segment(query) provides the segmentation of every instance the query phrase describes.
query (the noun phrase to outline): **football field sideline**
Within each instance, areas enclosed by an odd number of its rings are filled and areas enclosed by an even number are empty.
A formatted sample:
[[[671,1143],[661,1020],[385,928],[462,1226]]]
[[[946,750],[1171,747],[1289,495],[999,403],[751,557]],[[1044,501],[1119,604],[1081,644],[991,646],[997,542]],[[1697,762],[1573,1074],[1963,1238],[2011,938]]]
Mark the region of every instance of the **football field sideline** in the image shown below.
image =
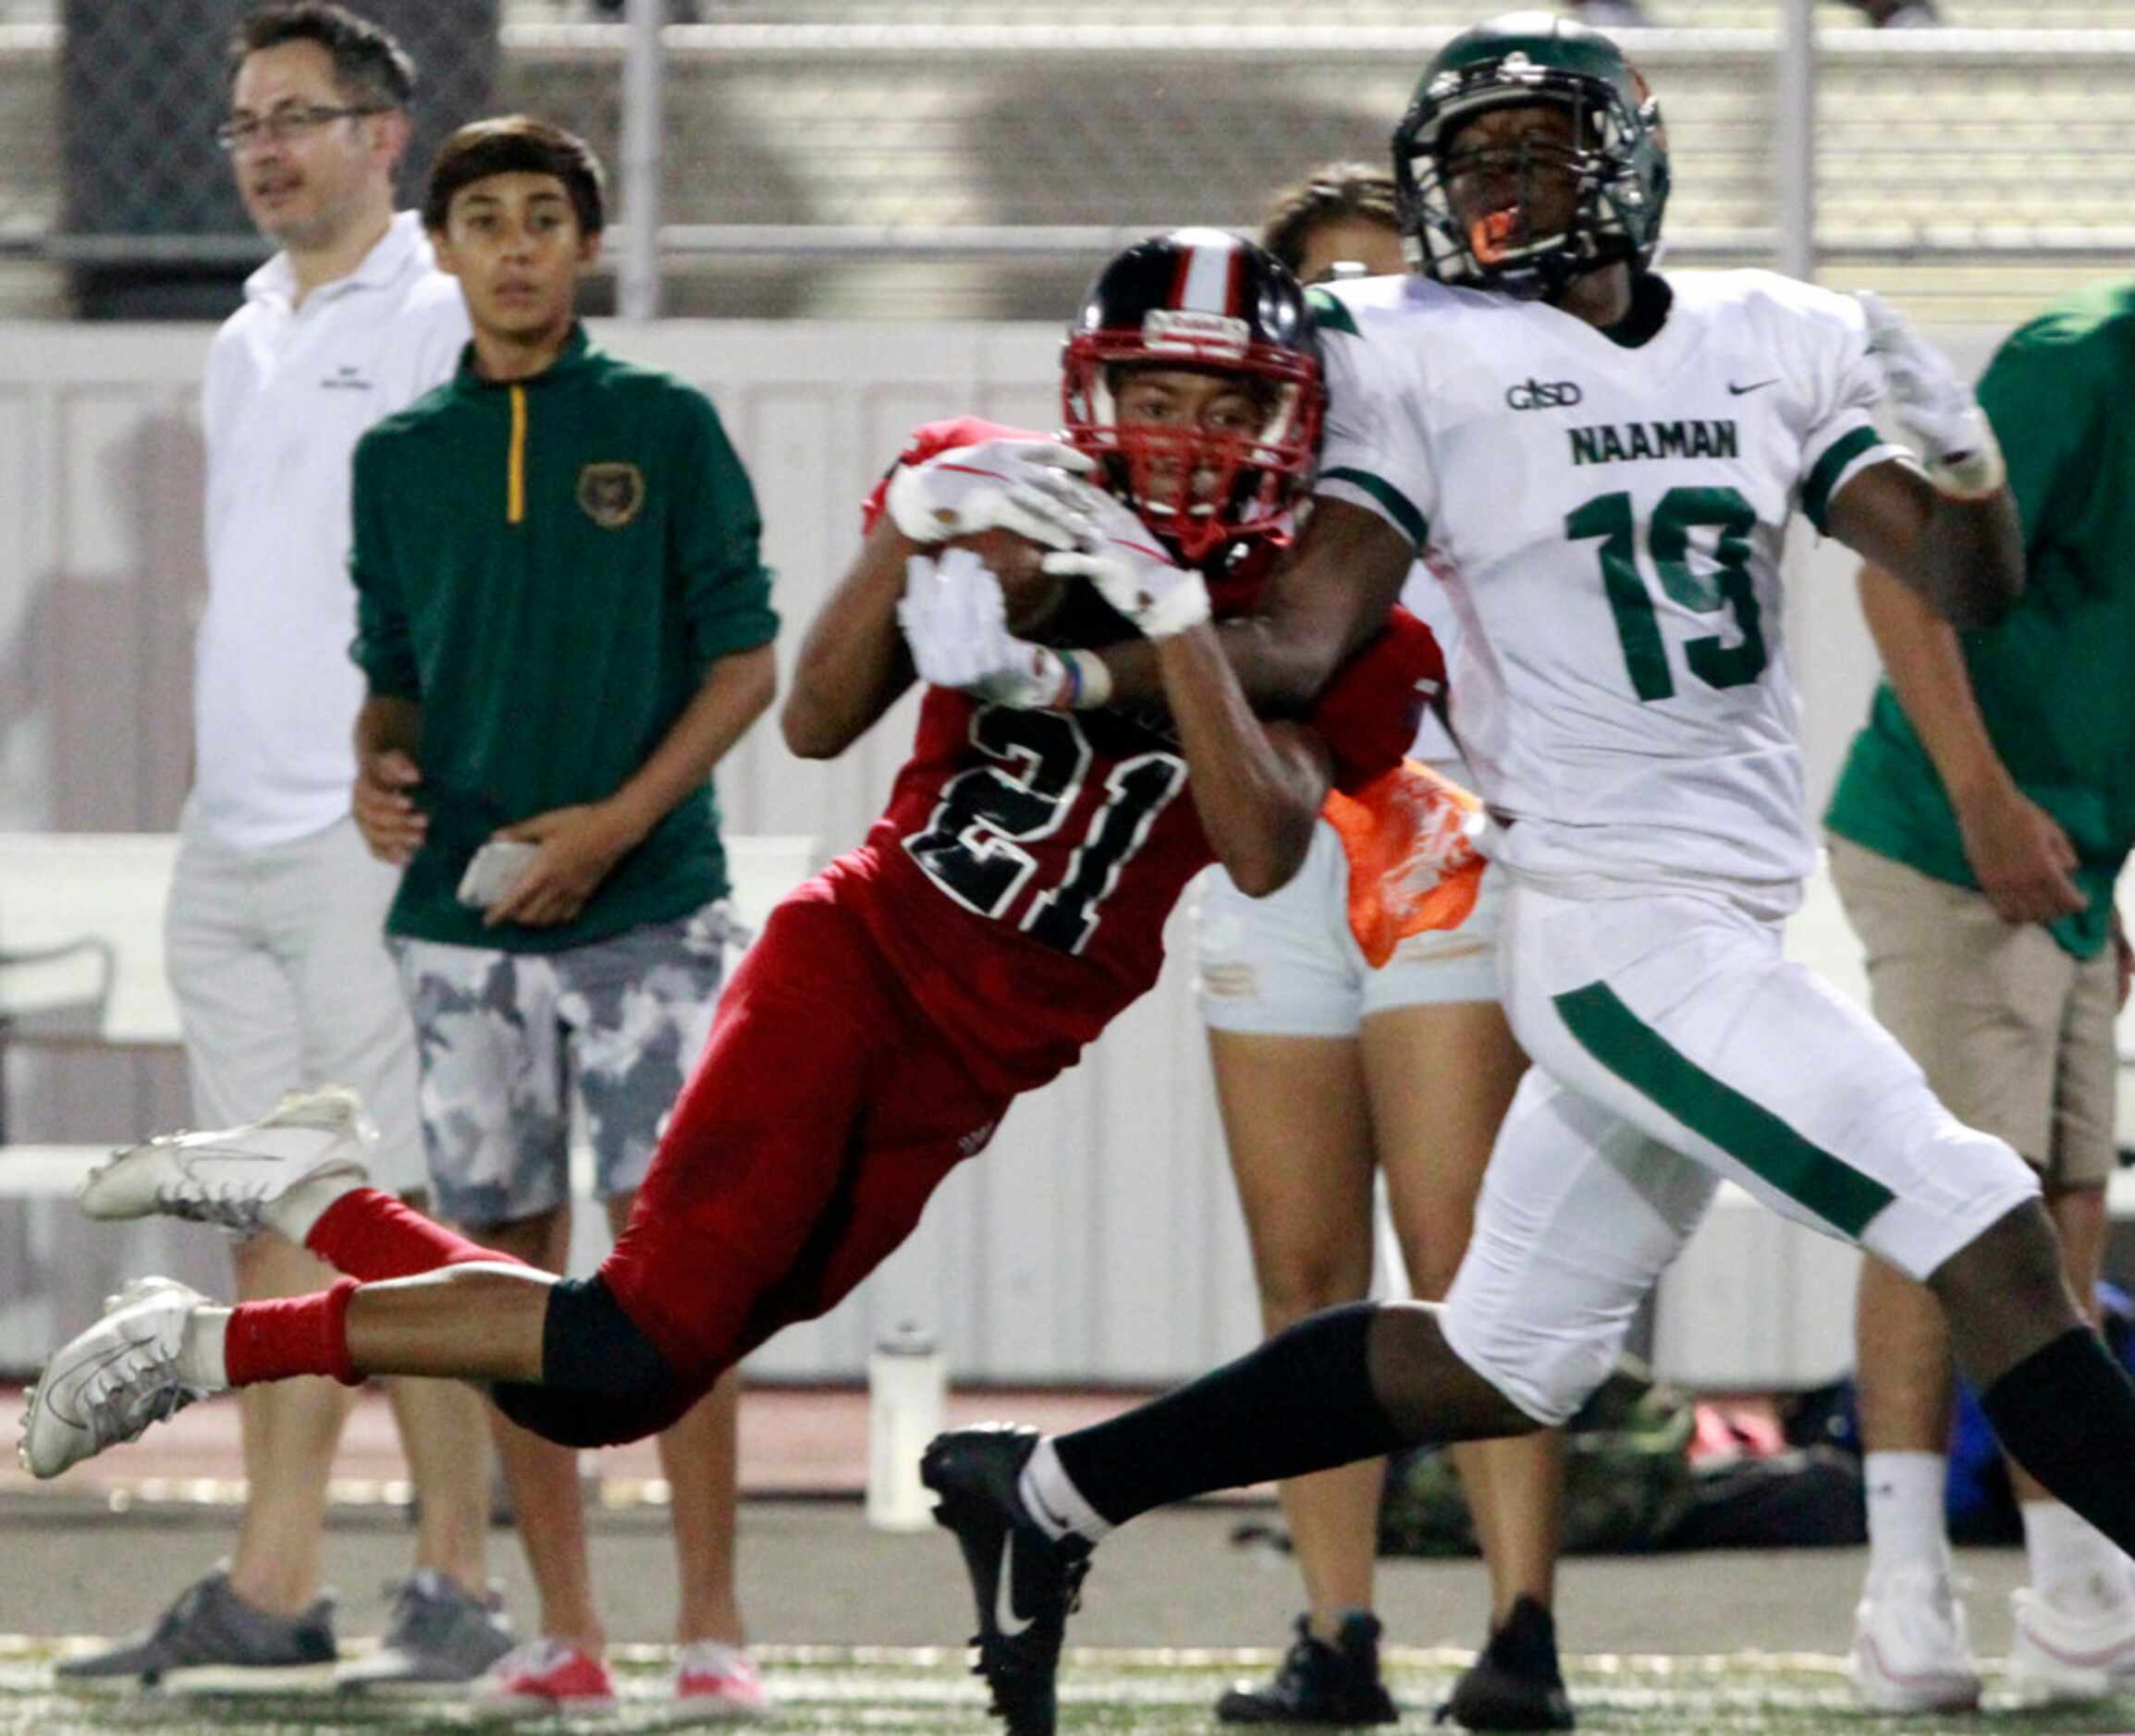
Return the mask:
[[[1841,1669],[1866,1552],[1804,1549],[1572,1558],[1560,1573],[1560,1627],[1580,1730],[1604,1735],[2012,1736],[2135,1732],[2135,1699],[2042,1714],[1996,1705],[1973,1719],[1871,1719],[1854,1712]],[[745,1611],[776,1708],[771,1732],[996,1732],[960,1642],[973,1631],[969,1594],[951,1542],[937,1530],[898,1535],[869,1529],[857,1501],[746,1501],[742,1508],[740,1581]],[[252,1699],[88,1701],[53,1692],[50,1662],[153,1621],[180,1586],[227,1550],[234,1515],[226,1506],[109,1508],[49,1494],[0,1506],[0,1733],[154,1731],[178,1736],[463,1729],[472,1721],[449,1703],[374,1706],[325,1694]],[[1212,1702],[1232,1681],[1267,1676],[1300,1600],[1294,1560],[1262,1545],[1240,1547],[1236,1533],[1274,1520],[1270,1506],[1201,1504],[1153,1513],[1104,1545],[1072,1626],[1062,1681],[1062,1736],[1081,1731],[1218,1732]],[[535,1723],[534,1730],[632,1732],[665,1727],[665,1640],[673,1619],[674,1562],[664,1514],[655,1507],[595,1508],[591,1514],[594,1580],[626,1691],[614,1718]],[[1389,1674],[1409,1732],[1421,1732],[1481,1634],[1488,1586],[1479,1561],[1382,1560],[1377,1581]],[[350,1656],[370,1644],[387,1612],[383,1585],[408,1568],[411,1533],[397,1509],[337,1507],[325,1538],[325,1578],[337,1591],[337,1632]],[[1960,1550],[1975,1640],[1992,1675],[2008,1647],[2008,1593],[2024,1576],[2021,1550]],[[523,1631],[534,1606],[516,1539],[500,1529],[489,1535],[489,1561]]]
[[[1998,1705],[1993,1684],[1983,1714],[1957,1719],[1866,1718],[1853,1709],[1838,1657],[1747,1651],[1723,1655],[1596,1655],[1565,1660],[1583,1730],[1604,1736],[1863,1736],[1884,1731],[1927,1736],[1959,1730],[1987,1736],[2128,1731],[2135,1703],[2030,1712]],[[0,1731],[76,1736],[149,1730],[175,1736],[291,1736],[306,1732],[485,1729],[449,1702],[368,1703],[322,1694],[80,1697],[53,1693],[48,1665],[64,1648],[48,1640],[0,1637]],[[975,1733],[998,1730],[959,1649],[930,1647],[772,1645],[758,1648],[776,1692],[773,1717],[750,1728],[768,1732],[852,1733],[917,1731]],[[1273,1651],[1245,1649],[1072,1647],[1062,1680],[1061,1732],[1213,1732],[1212,1698],[1233,1676],[1265,1671],[1276,1659]],[[612,1716],[535,1721],[528,1728],[555,1732],[632,1732],[677,1727],[667,1717],[659,1647],[619,1647],[623,1703]],[[1388,1678],[1405,1709],[1400,1731],[1429,1730],[1430,1710],[1467,1656],[1455,1648],[1389,1648]]]

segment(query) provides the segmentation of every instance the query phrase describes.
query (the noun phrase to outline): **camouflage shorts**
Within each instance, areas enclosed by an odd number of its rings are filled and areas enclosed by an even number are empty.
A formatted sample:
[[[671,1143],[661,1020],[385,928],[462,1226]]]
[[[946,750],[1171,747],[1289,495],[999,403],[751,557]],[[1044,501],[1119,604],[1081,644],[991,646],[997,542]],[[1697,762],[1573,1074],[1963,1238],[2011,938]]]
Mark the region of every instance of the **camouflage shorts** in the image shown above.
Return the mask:
[[[436,1206],[444,1216],[475,1229],[552,1211],[570,1196],[570,1146],[575,1111],[593,1154],[595,1194],[603,1200],[635,1190],[646,1174],[660,1131],[708,1035],[731,927],[723,900],[672,923],[643,924],[603,941],[553,953],[516,953],[397,937],[392,943],[418,1037],[421,1118]]]

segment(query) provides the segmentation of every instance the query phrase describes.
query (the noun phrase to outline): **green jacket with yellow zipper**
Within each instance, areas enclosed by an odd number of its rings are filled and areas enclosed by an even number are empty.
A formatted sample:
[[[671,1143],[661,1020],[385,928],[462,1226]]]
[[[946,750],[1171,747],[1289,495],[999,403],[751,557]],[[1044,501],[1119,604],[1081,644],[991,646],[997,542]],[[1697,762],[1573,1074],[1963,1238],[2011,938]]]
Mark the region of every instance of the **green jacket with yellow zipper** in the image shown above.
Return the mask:
[[[456,887],[473,851],[498,828],[552,809],[607,799],[647,760],[696,693],[715,659],[768,643],[778,628],[759,553],[760,520],[750,483],[706,396],[669,374],[620,362],[592,346],[580,326],[551,367],[526,380],[493,384],[475,373],[471,346],[455,378],[366,433],[354,454],[352,577],[359,594],[354,655],[374,696],[409,699],[422,705],[419,801],[430,816],[427,838],[408,867],[387,923],[388,934],[482,947],[546,952],[584,945],[642,923],[675,920],[728,891],[710,784],[678,805],[611,873],[573,922],[554,927],[482,926],[481,912],[458,904]]]

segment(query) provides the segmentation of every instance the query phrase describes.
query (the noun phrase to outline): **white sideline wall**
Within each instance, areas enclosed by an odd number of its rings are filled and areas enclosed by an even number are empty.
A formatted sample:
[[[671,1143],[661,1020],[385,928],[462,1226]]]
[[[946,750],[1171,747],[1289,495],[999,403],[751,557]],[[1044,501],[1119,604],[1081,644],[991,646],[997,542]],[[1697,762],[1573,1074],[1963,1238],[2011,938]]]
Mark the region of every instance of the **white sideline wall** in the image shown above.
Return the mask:
[[[1257,1311],[1185,963],[1176,959],[1162,982],[1069,1077],[1015,1107],[988,1154],[951,1180],[912,1243],[844,1308],[769,1345],[751,1365],[764,1375],[853,1376],[876,1331],[907,1316],[938,1328],[958,1379],[1145,1381],[1187,1375],[1255,1339]],[[0,324],[0,830],[169,830],[189,777],[190,630],[202,592],[196,387],[208,328]],[[915,422],[968,411],[1043,429],[1055,422],[1057,327],[1021,324],[935,326],[676,323],[599,331],[617,354],[671,369],[710,392],[756,483],[782,618],[781,664],[857,543],[857,504]],[[910,700],[845,758],[827,764],[794,761],[768,722],[754,730],[718,775],[727,824],[743,833],[815,833],[831,853],[853,843],[877,812],[910,738]],[[1872,682],[1874,657],[1859,621],[1847,559],[1798,529],[1787,648],[1804,691],[1812,801],[1820,803]],[[98,1142],[139,1135],[153,1121],[186,1120],[181,1073],[171,1060],[16,1060],[16,1138]],[[1825,1332],[1811,1323],[1810,1350],[1788,1344],[1767,1359],[1776,1372],[1822,1361]],[[1968,369],[1983,362],[1994,334],[1937,334]],[[1720,1329],[1724,1313],[1686,1294],[1687,1314]]]

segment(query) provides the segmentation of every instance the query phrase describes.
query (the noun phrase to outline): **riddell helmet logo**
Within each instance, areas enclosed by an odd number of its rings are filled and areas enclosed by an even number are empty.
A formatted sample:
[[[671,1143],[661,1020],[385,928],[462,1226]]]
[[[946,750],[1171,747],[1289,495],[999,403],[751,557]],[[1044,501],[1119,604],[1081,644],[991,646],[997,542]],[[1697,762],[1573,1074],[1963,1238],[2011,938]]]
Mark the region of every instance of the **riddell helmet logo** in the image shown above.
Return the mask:
[[[1510,386],[1504,396],[1506,404],[1515,411],[1553,408],[1576,407],[1582,401],[1583,392],[1577,384],[1566,381],[1545,383],[1531,379]]]
[[[1152,351],[1203,355],[1218,354],[1243,359],[1250,347],[1251,328],[1246,321],[1229,315],[1189,310],[1156,309],[1145,314],[1142,335],[1145,346]]]

